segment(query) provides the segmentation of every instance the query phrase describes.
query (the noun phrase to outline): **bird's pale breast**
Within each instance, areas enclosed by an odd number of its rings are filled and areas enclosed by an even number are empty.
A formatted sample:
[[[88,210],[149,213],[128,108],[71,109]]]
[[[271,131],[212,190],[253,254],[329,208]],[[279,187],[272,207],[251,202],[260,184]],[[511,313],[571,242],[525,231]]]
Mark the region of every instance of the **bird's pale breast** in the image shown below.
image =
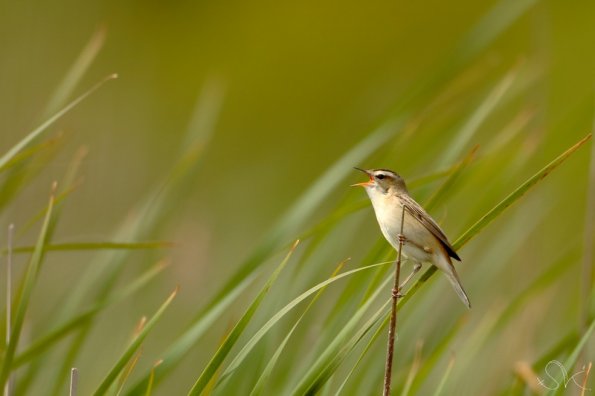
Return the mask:
[[[403,225],[403,234],[407,241],[403,248],[403,253],[410,259],[420,262],[432,262],[432,254],[440,249],[436,238],[421,223],[406,212]],[[401,232],[402,207],[396,197],[387,194],[382,196],[376,196],[372,201],[378,223],[384,236],[391,245],[398,250],[399,243],[398,236]]]

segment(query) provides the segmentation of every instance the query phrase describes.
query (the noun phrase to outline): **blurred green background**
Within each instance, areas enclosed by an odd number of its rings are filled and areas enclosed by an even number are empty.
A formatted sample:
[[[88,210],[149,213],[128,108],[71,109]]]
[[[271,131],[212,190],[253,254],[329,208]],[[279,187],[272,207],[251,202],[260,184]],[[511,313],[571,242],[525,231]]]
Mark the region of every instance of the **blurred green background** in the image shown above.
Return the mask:
[[[5,152],[47,117],[52,95],[86,45],[97,51],[70,98],[113,72],[120,74],[51,127],[50,137],[64,133],[56,158],[48,163],[34,157],[29,167],[41,166],[40,174],[28,182],[0,215],[3,247],[8,223],[15,223],[17,230],[45,205],[52,180],[62,180],[77,149],[84,145],[89,151],[81,172],[84,180],[68,198],[53,240],[57,242],[110,241],[116,228],[144,196],[163,182],[187,145],[187,131],[197,125],[211,131],[197,169],[185,181],[163,223],[143,239],[175,242],[171,249],[130,253],[117,285],[123,285],[161,257],[170,257],[173,264],[144,290],[100,314],[75,364],[81,371],[81,392],[90,392],[117,358],[141,315],[151,314],[176,284],[182,285],[178,299],[147,341],[133,378],[140,377],[219,290],[306,188],[345,153],[383,125],[392,136],[372,154],[344,167],[335,189],[294,229],[280,236],[273,252],[278,253],[344,202],[365,202],[364,193],[347,187],[361,178],[349,166],[392,168],[413,182],[412,193],[421,203],[437,191],[444,177],[420,179],[449,169],[477,144],[476,158],[431,211],[452,240],[530,176],[593,129],[595,51],[595,4],[591,1],[432,1],[420,2],[275,2],[193,1],[0,2],[0,152]],[[466,313],[442,278],[434,283],[402,311],[402,340],[397,341],[396,386],[405,387],[417,340],[425,340],[422,356],[428,356],[446,328],[464,315],[467,319],[446,348],[458,356],[444,394],[496,394],[509,386],[516,361],[532,362],[579,325],[581,266],[584,248],[591,142],[461,251],[460,274],[474,307]],[[279,281],[285,285],[254,321],[251,333],[285,303],[328,276],[339,261],[351,256],[349,267],[358,267],[380,235],[370,206],[344,217],[320,243],[305,260]],[[314,357],[308,354],[308,343],[341,327],[356,300],[340,299],[343,283],[328,290],[297,334],[297,340],[285,354],[269,394],[284,393]],[[49,253],[34,294],[22,343],[43,333],[45,322],[89,266],[95,252]],[[247,305],[242,298],[228,308],[155,393],[184,394]],[[237,378],[214,392],[245,395],[297,316],[272,334]],[[565,269],[552,284],[528,298],[498,335],[481,338],[501,313],[533,280],[560,259]],[[379,394],[384,357],[384,333],[366,356],[368,363],[344,390],[345,394]],[[53,382],[67,346],[64,342],[43,359],[55,369],[39,371],[27,391],[36,394]],[[450,356],[445,351],[436,370],[412,390],[428,395],[439,383]],[[36,228],[18,238],[16,246],[34,243]],[[364,278],[356,286],[363,293],[370,279]],[[260,286],[255,283],[245,294],[250,299]],[[346,365],[328,390],[335,391]],[[17,264],[26,264],[26,256],[18,256]]]

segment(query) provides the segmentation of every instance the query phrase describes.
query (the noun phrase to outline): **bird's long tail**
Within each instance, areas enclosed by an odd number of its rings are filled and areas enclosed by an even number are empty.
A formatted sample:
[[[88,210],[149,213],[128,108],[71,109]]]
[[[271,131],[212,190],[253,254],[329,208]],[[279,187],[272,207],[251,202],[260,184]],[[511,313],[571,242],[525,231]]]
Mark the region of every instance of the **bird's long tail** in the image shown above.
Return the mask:
[[[468,297],[465,291],[462,286],[462,285],[454,268],[451,263],[450,267],[451,271],[444,271],[447,278],[453,287],[455,291],[463,303],[469,308],[472,308]]]

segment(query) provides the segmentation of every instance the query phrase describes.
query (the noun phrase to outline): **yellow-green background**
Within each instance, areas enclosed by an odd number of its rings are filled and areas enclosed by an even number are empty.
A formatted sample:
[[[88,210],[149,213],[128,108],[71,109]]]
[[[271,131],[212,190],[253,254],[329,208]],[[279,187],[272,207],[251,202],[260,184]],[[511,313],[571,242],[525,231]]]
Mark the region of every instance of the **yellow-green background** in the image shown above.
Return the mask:
[[[453,239],[538,169],[591,130],[594,104],[595,48],[594,3],[590,1],[431,1],[283,2],[194,1],[0,2],[0,150],[4,152],[45,118],[43,110],[53,91],[93,34],[103,30],[106,41],[74,93],[78,93],[114,71],[119,75],[52,127],[52,134],[66,133],[60,153],[0,216],[3,244],[6,226],[13,221],[17,229],[45,204],[51,181],[62,178],[75,151],[81,144],[89,148],[82,185],[68,199],[55,241],[105,241],[142,196],[161,181],[175,162],[197,100],[206,84],[220,91],[223,103],[199,170],[192,177],[164,227],[150,239],[175,241],[173,250],[132,254],[128,276],[160,257],[171,256],[172,267],[138,296],[101,314],[79,363],[82,390],[91,390],[118,355],[140,315],[150,314],[177,283],[182,287],[178,301],[148,340],[141,367],[148,367],[244,259],[287,208],[327,168],[392,114],[401,120],[382,155],[352,166],[393,168],[411,179],[445,169],[443,154],[488,95],[508,72],[514,77],[511,86],[465,146],[465,151],[479,143],[479,161],[452,195],[432,212]],[[474,304],[464,331],[471,332],[526,285],[524,280],[567,251],[582,255],[587,199],[590,142],[532,193],[463,250],[460,274]],[[450,387],[471,395],[483,381],[492,395],[502,386],[517,360],[531,360],[571,328],[578,328],[580,257],[559,284],[535,299],[496,345],[510,345],[510,350],[491,346],[465,386],[462,373]],[[42,326],[50,305],[57,304],[89,263],[92,253],[52,253],[44,266],[27,323],[33,333]],[[379,235],[370,207],[346,222],[342,236],[323,243],[333,244],[324,258],[304,265],[320,265],[318,282],[327,277],[340,259],[352,256],[354,267]],[[241,299],[187,358],[158,394],[177,394],[189,388],[223,336],[245,307]],[[442,330],[438,324],[422,319],[434,310],[452,311],[453,318],[466,313],[442,279],[430,287],[438,290],[415,315],[417,329],[407,329],[407,310],[402,323],[407,341],[402,350],[413,350],[415,341]],[[312,218],[319,218],[343,198],[363,198],[363,192],[347,188],[362,177],[354,172],[331,195]],[[504,131],[517,118],[527,121],[502,149],[490,151]],[[324,321],[323,311],[304,324],[312,338]],[[381,374],[384,341],[377,343],[372,360]],[[261,353],[269,356],[283,336],[276,336]],[[422,200],[438,185],[412,191]],[[292,349],[284,358],[289,361],[307,358]],[[406,374],[411,358],[399,361],[396,367]],[[521,244],[508,252],[516,234],[524,236]],[[36,232],[31,232],[16,244],[32,243]],[[449,349],[464,351],[465,336]],[[439,382],[439,372],[420,394]],[[323,305],[334,304],[331,291]],[[279,298],[288,302],[297,292]]]

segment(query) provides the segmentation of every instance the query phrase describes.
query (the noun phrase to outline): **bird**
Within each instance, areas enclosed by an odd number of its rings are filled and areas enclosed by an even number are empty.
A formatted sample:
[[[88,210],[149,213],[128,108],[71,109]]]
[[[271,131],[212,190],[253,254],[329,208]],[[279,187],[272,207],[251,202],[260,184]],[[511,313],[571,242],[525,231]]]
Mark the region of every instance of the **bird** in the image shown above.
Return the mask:
[[[462,285],[451,259],[461,260],[441,228],[432,218],[410,195],[403,178],[395,172],[387,169],[366,169],[354,168],[364,173],[369,177],[368,181],[351,185],[364,187],[373,207],[380,228],[383,235],[393,248],[399,250],[400,238],[403,242],[402,253],[414,264],[412,272],[398,289],[403,287],[422,267],[422,263],[431,263],[444,273],[460,299],[467,307],[471,308],[470,301]]]

